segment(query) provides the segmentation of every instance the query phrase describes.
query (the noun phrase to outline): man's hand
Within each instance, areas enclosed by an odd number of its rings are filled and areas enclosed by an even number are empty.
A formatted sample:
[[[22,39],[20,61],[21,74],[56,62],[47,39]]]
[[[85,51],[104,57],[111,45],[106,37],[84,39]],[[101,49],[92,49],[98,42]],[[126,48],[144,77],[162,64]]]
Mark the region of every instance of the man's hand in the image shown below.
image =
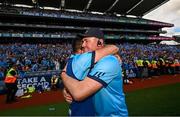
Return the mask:
[[[95,59],[94,63],[95,63],[101,59],[102,58],[108,55],[114,54],[118,52],[119,51],[119,47],[118,47],[114,45],[106,45],[106,46],[102,48],[95,51],[96,55],[95,53]]]
[[[69,103],[70,104],[71,104],[73,99],[69,92],[68,92],[66,88],[64,88],[63,91],[63,95],[65,99],[65,101]]]

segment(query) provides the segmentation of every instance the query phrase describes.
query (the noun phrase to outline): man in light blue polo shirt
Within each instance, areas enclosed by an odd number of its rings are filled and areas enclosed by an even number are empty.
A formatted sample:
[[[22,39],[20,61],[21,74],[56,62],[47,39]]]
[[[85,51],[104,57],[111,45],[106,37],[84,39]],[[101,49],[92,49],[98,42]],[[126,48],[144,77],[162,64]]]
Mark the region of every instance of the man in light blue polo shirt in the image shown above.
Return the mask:
[[[64,84],[72,96],[74,100],[78,101],[82,101],[88,97],[93,95],[93,101],[95,109],[95,115],[100,116],[128,116],[128,113],[127,108],[125,102],[125,96],[124,96],[122,84],[123,84],[122,79],[122,70],[116,57],[112,55],[107,55],[109,56],[104,57],[95,64],[89,72],[87,76],[88,77],[82,77],[85,78],[81,81],[76,80],[68,76],[65,71],[61,73],[61,77]],[[103,37],[103,32],[98,29],[94,28],[90,28],[92,29],[87,30],[84,35],[82,35],[83,38],[83,42],[82,46],[86,52],[91,51],[93,51],[102,48],[104,44]],[[74,75],[79,77],[80,76],[84,76],[84,72],[80,73],[81,69],[85,69],[85,66],[89,67],[85,65],[77,70],[76,65],[80,64],[85,61],[78,59],[77,60],[77,61],[72,62],[74,66],[75,67],[72,67]],[[93,57],[92,60],[94,59]]]

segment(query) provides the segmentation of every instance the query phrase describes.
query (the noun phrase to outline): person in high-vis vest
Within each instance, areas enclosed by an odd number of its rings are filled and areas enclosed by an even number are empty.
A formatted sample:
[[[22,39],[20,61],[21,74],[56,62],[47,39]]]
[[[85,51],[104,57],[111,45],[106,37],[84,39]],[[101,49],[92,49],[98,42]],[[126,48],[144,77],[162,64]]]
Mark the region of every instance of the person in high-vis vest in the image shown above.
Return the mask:
[[[149,59],[146,59],[145,61],[148,66],[148,77],[150,78],[152,75],[151,71],[152,69],[151,63],[150,63]]]
[[[160,72],[161,75],[165,74],[165,61],[163,57],[160,57],[158,60],[160,64],[159,68]]]
[[[136,60],[136,64],[138,69],[137,73],[137,77],[142,78],[143,76],[142,72],[143,74],[143,61],[140,57],[140,59]]]
[[[175,67],[174,58],[173,58],[169,60],[170,72],[170,74],[175,75]]]
[[[52,90],[56,90],[58,87],[58,77],[55,75],[53,75],[51,79],[51,88]]]
[[[7,72],[6,76],[4,81],[6,85],[7,91],[6,103],[16,102],[14,101],[16,101],[15,96],[16,93],[18,89],[17,86],[17,77],[18,77],[16,69],[16,65],[13,65]]]
[[[29,85],[29,87],[28,85],[26,90],[25,88],[24,95],[20,98],[31,98],[32,97],[32,93],[35,91],[35,87],[33,85]]]
[[[156,59],[153,59],[151,62],[151,64],[153,72],[153,76],[157,76],[158,74],[158,68]]]

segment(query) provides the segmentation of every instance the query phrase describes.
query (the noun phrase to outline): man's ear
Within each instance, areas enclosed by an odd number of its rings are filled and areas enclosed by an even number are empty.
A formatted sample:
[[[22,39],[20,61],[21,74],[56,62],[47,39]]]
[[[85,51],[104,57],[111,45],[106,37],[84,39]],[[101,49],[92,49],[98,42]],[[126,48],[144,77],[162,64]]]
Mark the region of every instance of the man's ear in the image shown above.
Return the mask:
[[[99,39],[97,43],[98,46],[103,46],[104,44],[104,43],[103,39]]]

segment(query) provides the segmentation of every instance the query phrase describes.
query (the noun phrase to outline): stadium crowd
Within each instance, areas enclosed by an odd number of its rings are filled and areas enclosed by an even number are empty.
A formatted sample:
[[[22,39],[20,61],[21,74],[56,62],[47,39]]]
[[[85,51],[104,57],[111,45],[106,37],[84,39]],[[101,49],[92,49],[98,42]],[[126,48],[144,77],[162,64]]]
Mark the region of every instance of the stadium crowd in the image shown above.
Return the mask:
[[[122,58],[122,66],[124,74],[124,78],[129,78],[133,77],[142,78],[150,78],[153,76],[155,76],[167,74],[174,74],[179,73],[180,69],[180,49],[178,46],[174,46],[155,44],[150,44],[146,45],[140,44],[131,44],[125,43],[119,45],[120,51],[119,51]]]
[[[18,70],[21,78],[22,77],[23,77],[25,73],[30,72],[38,71],[55,70],[59,70],[63,68],[65,64],[67,59],[72,52],[72,47],[70,42],[62,42],[64,43],[56,44],[22,44],[18,43],[12,44],[1,44],[0,47],[0,79],[2,79],[9,66],[14,63],[18,66]],[[151,44],[146,45],[138,44],[133,44],[126,43],[122,44],[118,44],[120,49],[119,53],[122,58],[122,67],[124,72],[124,78],[134,78],[132,77],[147,78],[153,76],[155,76],[165,74],[174,74],[179,73],[180,69],[180,48],[177,46],[160,45],[156,44],[157,45]]]
[[[0,47],[0,70],[1,78],[3,77],[5,72],[11,64],[16,63],[17,67],[18,65],[18,70],[21,78],[22,76],[23,78],[24,73],[28,72],[39,71],[54,70],[58,70],[62,69],[68,56],[71,54],[72,50],[71,44],[67,43],[57,44],[23,44],[18,43],[14,44],[1,44]]]

